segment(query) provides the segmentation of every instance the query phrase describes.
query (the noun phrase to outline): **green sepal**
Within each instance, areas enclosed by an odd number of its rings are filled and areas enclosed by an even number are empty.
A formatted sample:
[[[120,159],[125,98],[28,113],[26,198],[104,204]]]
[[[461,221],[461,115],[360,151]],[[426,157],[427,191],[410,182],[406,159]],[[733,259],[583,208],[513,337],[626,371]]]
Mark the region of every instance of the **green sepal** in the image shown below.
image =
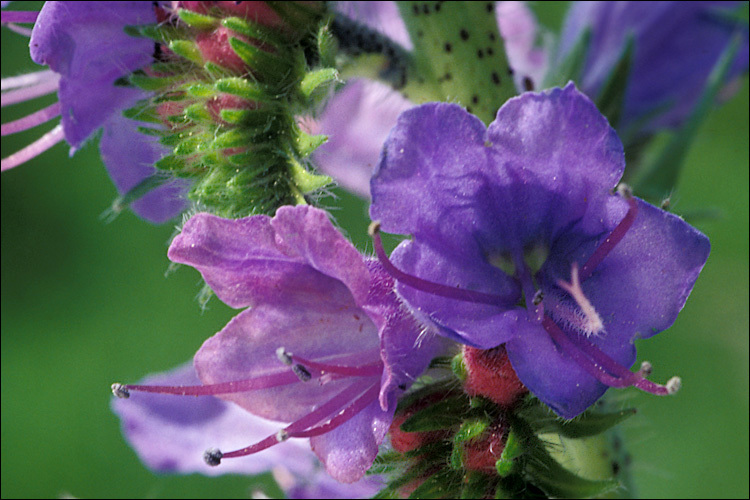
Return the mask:
[[[473,418],[463,422],[461,426],[454,436],[453,440],[455,444],[462,443],[476,438],[482,435],[482,434],[489,426],[489,421],[485,418]]]
[[[314,152],[314,151],[328,140],[328,136],[320,134],[316,135],[311,135],[301,130],[297,129],[295,132],[295,150],[303,158],[308,156]]]
[[[203,65],[204,63],[203,57],[198,47],[194,42],[187,40],[174,40],[168,43],[170,50],[186,59],[199,65]]]
[[[451,498],[456,496],[457,490],[462,481],[462,475],[458,472],[451,469],[446,469],[427,478],[410,494],[408,498],[413,499]]]
[[[687,120],[660,151],[644,164],[634,183],[634,191],[650,200],[658,200],[673,191],[677,183],[685,157],[701,124],[705,119],[715,102],[719,91],[723,88],[733,64],[734,59],[742,44],[742,35],[738,33],[733,37],[709,75],[706,85],[700,99]]]
[[[338,71],[334,68],[325,68],[318,70],[309,72],[305,74],[300,84],[300,91],[305,99],[309,99],[312,97],[313,93],[320,89],[320,92],[327,92],[333,84],[339,82]]]
[[[273,100],[273,96],[269,93],[265,87],[257,83],[251,82],[243,78],[237,77],[231,77],[218,80],[214,85],[216,90],[238,96],[250,101],[264,102]]]
[[[336,67],[336,63],[337,43],[331,31],[328,23],[325,23],[319,28],[316,39],[317,46],[320,59],[321,65],[325,67]]]
[[[625,101],[626,92],[628,87],[629,78],[635,46],[635,38],[631,33],[626,40],[625,45],[617,62],[611,71],[596,100],[597,107],[600,111],[608,120],[611,126],[617,128],[619,123]]]
[[[237,55],[252,69],[253,73],[266,82],[276,82],[283,78],[289,70],[289,59],[279,55],[273,54],[261,48],[235,37],[229,37],[229,44]]]
[[[183,77],[179,76],[157,77],[147,75],[140,71],[136,71],[129,76],[129,81],[135,86],[147,91],[159,91],[164,90],[172,86]]]
[[[110,208],[105,211],[100,217],[108,222],[110,222],[126,208],[152,190],[157,188],[170,180],[170,176],[162,173],[157,173],[147,177],[125,193],[114,200]]]
[[[186,29],[167,25],[129,25],[124,27],[125,33],[133,37],[148,38],[161,43],[167,43],[173,40],[183,39],[187,38],[189,34]]]
[[[368,475],[377,474],[384,474],[393,472],[403,468],[407,462],[405,455],[395,451],[379,453],[376,457],[372,465],[367,472]]]
[[[197,102],[185,108],[183,112],[184,116],[194,122],[199,123],[208,123],[213,122],[213,118],[210,112],[206,108],[204,102]]]
[[[467,407],[467,398],[463,395],[448,397],[414,413],[402,423],[401,428],[404,432],[420,432],[444,429],[461,423],[462,419]]]
[[[587,27],[581,34],[570,52],[560,64],[548,73],[544,80],[543,88],[558,87],[564,87],[570,80],[580,84],[580,78],[582,74],[591,43],[592,35],[591,27]]]
[[[219,22],[217,18],[182,8],[178,9],[178,15],[183,22],[192,27],[201,30],[206,30],[215,28]]]
[[[158,160],[154,163],[154,167],[158,169],[170,171],[181,171],[185,169],[186,165],[186,159],[171,154],[165,156]]]
[[[525,468],[525,472],[531,481],[550,497],[567,498],[585,498],[598,496],[611,491],[619,487],[620,483],[615,480],[591,480],[583,478],[566,469],[545,452],[541,453],[537,450],[527,462]]]
[[[276,32],[261,25],[247,21],[238,17],[230,17],[222,20],[221,24],[225,27],[249,38],[258,39],[256,40],[276,46],[286,45],[288,42],[280,35]]]
[[[207,61],[203,66],[204,70],[207,72],[211,79],[216,80],[233,76],[233,72],[228,69],[221,66],[211,61]]]
[[[164,135],[159,139],[159,143],[165,146],[173,148],[177,146],[184,138],[184,132],[178,132],[172,134]]]
[[[459,498],[464,499],[486,498],[487,493],[490,489],[490,476],[476,471],[468,471],[464,476]]]
[[[519,438],[515,432],[511,431],[508,435],[505,446],[500,458],[496,461],[495,465],[497,474],[501,477],[505,477],[515,472],[518,468],[518,463],[516,459],[523,454],[523,447]]]
[[[158,137],[163,138],[168,132],[162,129],[158,129],[150,127],[138,126],[137,128],[138,132],[148,136],[154,137]],[[160,141],[161,143],[161,138]]]
[[[468,375],[465,363],[464,362],[463,354],[459,353],[454,356],[451,360],[450,365],[452,371],[456,378],[462,382],[464,382]]]
[[[212,133],[197,133],[184,138],[174,149],[173,153],[176,155],[187,156],[195,155],[204,153],[211,149],[213,145],[210,141],[214,138]]]
[[[636,409],[632,408],[616,411],[606,412],[593,407],[572,420],[562,420],[545,405],[536,399],[534,402],[520,411],[520,415],[527,421],[537,434],[544,433],[555,433],[565,437],[575,439],[598,435],[608,430],[636,414]]]
[[[293,159],[290,162],[290,169],[293,183],[299,189],[302,194],[311,193],[319,190],[332,183],[332,179],[328,176],[315,174],[306,169],[297,161]]]
[[[251,146],[254,138],[258,135],[258,131],[256,130],[244,128],[233,128],[218,135],[211,144],[212,149],[220,149],[246,147]]]
[[[201,83],[190,82],[189,84],[184,85],[180,87],[180,90],[184,90],[187,94],[193,97],[204,98],[213,97],[216,93],[216,89],[212,85]]]
[[[136,105],[123,111],[123,116],[127,118],[139,121],[158,124],[162,124],[163,123],[153,106],[148,100],[138,102]]]

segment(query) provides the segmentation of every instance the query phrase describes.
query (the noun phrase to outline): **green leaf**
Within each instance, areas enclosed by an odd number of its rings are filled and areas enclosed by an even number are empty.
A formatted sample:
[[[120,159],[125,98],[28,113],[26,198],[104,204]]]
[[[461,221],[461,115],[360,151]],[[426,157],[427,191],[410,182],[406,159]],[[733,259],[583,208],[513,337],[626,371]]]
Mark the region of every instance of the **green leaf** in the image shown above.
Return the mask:
[[[183,170],[186,166],[186,162],[184,158],[180,158],[171,154],[164,157],[159,160],[154,164],[155,168],[163,170],[174,171]]]
[[[545,459],[529,460],[524,471],[531,477],[532,482],[551,497],[568,498],[586,498],[601,495],[615,489],[619,486],[619,482],[615,480],[606,480],[598,481],[585,479],[571,472],[547,455]]]
[[[594,407],[572,420],[562,420],[544,405],[536,399],[536,403],[522,410],[522,415],[535,431],[537,433],[555,433],[566,437],[575,439],[598,435],[615,426],[630,417],[636,414],[636,409],[633,408],[609,412],[602,411]]]
[[[295,149],[300,156],[304,158],[311,154],[320,146],[328,140],[328,136],[324,135],[310,135],[298,129],[296,132],[295,145]]]
[[[456,498],[462,481],[461,474],[451,469],[445,469],[425,479],[411,494],[408,498],[415,499],[450,498]]]

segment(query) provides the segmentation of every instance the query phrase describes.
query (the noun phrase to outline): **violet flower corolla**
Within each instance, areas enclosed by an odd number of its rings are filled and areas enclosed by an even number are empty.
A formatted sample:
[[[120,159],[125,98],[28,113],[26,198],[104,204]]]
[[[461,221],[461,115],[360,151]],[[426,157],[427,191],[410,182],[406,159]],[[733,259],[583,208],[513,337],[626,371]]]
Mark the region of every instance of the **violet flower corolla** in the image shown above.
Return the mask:
[[[628,84],[618,130],[634,125],[646,132],[679,126],[691,113],[704,90],[709,75],[736,33],[742,33],[743,41],[729,71],[727,85],[748,69],[748,28],[731,19],[730,12],[741,7],[742,2],[680,2],[676,1],[646,2],[625,1],[603,2],[574,2],[566,18],[561,36],[557,59],[562,61],[573,48],[586,29],[591,29],[591,39],[582,74],[577,83],[582,91],[593,98],[597,96],[623,53],[628,37],[633,37],[634,47]]]
[[[150,469],[162,473],[198,474],[215,475],[230,473],[241,474],[258,474],[270,471],[288,498],[364,498],[373,496],[382,485],[376,477],[369,477],[351,484],[341,483],[332,479],[323,469],[307,444],[301,440],[290,440],[286,445],[271,448],[249,460],[230,460],[220,467],[208,467],[202,457],[203,451],[212,446],[220,446],[226,449],[242,447],[250,440],[260,440],[278,430],[278,424],[252,415],[240,407],[215,397],[193,398],[169,398],[159,394],[133,392],[128,400],[117,398],[112,401],[113,410],[121,417],[123,432],[130,444],[137,450],[141,459]],[[138,383],[145,385],[192,385],[201,383],[189,362],[168,372],[148,376]]]
[[[633,386],[661,396],[677,391],[681,382],[675,377],[664,386],[646,380],[651,366],[646,362],[636,374],[627,369],[636,361],[635,338],[649,338],[673,324],[709,254],[709,239],[681,219],[632,196],[626,189],[619,196],[612,193],[625,167],[622,143],[591,101],[572,85],[544,93],[527,93],[507,101],[488,128],[458,105],[430,103],[404,112],[386,142],[379,166],[373,177],[371,216],[388,232],[414,235],[394,250],[391,264],[375,236],[377,254],[398,281],[397,290],[418,317],[454,340],[486,350],[504,343],[512,365],[525,387],[567,420],[581,413],[611,387]]]
[[[396,297],[392,280],[376,259],[365,259],[330,222],[326,212],[308,206],[281,207],[273,218],[259,215],[231,221],[203,213],[192,216],[170,247],[169,256],[173,261],[194,266],[220,299],[234,308],[246,308],[200,348],[193,361],[202,385],[188,386],[113,385],[114,393],[120,397],[136,391],[214,397],[233,403],[254,416],[291,423],[277,429],[254,444],[232,451],[207,450],[205,460],[215,466],[223,459],[253,455],[290,438],[309,437],[312,448],[333,478],[344,483],[360,480],[374,460],[391,423],[399,395],[404,392],[440,350],[441,340],[420,326]],[[142,455],[152,453],[150,441],[133,442]],[[232,428],[221,431],[238,436]]]
[[[362,197],[369,197],[369,180],[377,163],[382,145],[400,113],[415,105],[385,83],[355,77],[345,87],[334,95],[315,125],[308,125],[314,132],[327,135],[330,139],[313,153],[313,157],[320,170],[333,178],[343,187]],[[520,92],[528,86],[538,86],[547,68],[549,51],[537,45],[538,29],[534,16],[523,2],[508,1],[496,3],[495,14],[509,61],[514,70],[514,80]],[[412,50],[412,44],[395,2],[338,2],[335,7],[338,12],[381,33],[407,50]]]
[[[99,146],[102,158],[114,183],[121,193],[126,193],[157,173],[152,165],[168,151],[153,138],[137,131],[137,127],[146,124],[122,117],[122,112],[148,95],[143,90],[115,85],[118,79],[153,62],[154,45],[152,41],[130,37],[123,29],[128,25],[152,24],[157,21],[153,2],[46,2],[40,12],[2,11],[3,22],[34,22],[29,45],[31,60],[50,69],[2,80],[2,106],[23,102],[57,91],[58,102],[23,118],[2,125],[2,136],[33,128],[60,117],[61,122],[35,142],[2,160],[2,170],[11,169],[35,157],[64,140],[71,146],[71,155],[101,128],[102,134]],[[173,181],[150,191],[130,205],[136,213],[152,222],[163,222],[177,215],[186,206],[182,195],[186,186],[180,181]]]

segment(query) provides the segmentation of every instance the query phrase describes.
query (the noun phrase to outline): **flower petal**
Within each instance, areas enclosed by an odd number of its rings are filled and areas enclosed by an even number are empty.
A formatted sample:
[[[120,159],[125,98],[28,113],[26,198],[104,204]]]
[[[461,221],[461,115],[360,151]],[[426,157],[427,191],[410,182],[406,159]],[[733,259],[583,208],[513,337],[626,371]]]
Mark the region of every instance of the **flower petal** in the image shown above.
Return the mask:
[[[62,122],[67,141],[76,149],[114,114],[133,105],[143,94],[142,90],[114,85],[115,80],[150,63],[152,59],[153,41],[130,37],[122,29],[127,25],[149,24],[157,22],[152,2],[80,2],[45,2],[34,26],[30,42],[31,58],[39,64],[47,65],[61,76],[58,94],[62,109]]]
[[[283,301],[296,300],[347,302],[350,295],[358,303],[363,303],[368,293],[368,272],[360,254],[333,226],[324,211],[307,206],[281,207],[273,219],[263,216],[253,216],[237,220],[229,220],[206,214],[197,214],[188,221],[170,246],[169,255],[171,260],[195,267],[222,301],[235,308],[245,307],[268,297],[277,296]]]

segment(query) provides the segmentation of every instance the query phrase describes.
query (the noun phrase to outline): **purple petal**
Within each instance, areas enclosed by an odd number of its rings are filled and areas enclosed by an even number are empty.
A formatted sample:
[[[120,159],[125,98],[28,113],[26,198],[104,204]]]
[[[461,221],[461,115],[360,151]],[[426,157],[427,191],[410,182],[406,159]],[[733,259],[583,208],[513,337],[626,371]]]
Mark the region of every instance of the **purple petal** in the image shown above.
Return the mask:
[[[287,302],[291,297],[298,296],[297,300],[304,301],[306,296],[312,296],[311,300],[345,301],[350,294],[358,304],[364,302],[368,292],[368,272],[360,254],[333,226],[324,211],[307,206],[281,207],[274,218],[255,216],[237,220],[229,220],[206,214],[197,214],[186,223],[181,234],[175,238],[169,250],[170,260],[192,266],[200,271],[206,281],[222,301],[235,308],[245,307],[267,297],[278,296]]]
[[[336,11],[365,25],[380,32],[384,35],[402,45],[406,50],[412,50],[412,45],[408,32],[399,12],[396,2],[386,1],[380,1],[376,2],[368,1],[349,1],[345,2],[335,2],[334,7]]]
[[[522,92],[526,90],[524,79],[529,78],[533,85],[533,89],[541,86],[544,75],[547,70],[549,56],[547,48],[537,46],[538,33],[537,24],[532,11],[521,1],[503,1],[496,3],[495,7],[499,30],[502,37],[510,66],[514,71],[513,77],[518,90]]]
[[[159,172],[153,166],[158,159],[169,153],[169,149],[159,144],[157,140],[138,131],[137,127],[144,124],[116,114],[105,123],[99,146],[101,156],[114,183],[121,194],[126,193],[145,179]],[[142,217],[154,223],[163,223],[181,213],[186,207],[185,195],[187,188],[187,182],[182,180],[173,180],[149,192],[130,205],[133,211]]]
[[[381,410],[379,403],[375,401],[349,421],[332,431],[322,435],[311,438],[310,443],[315,454],[325,463],[327,472],[336,480],[346,483],[350,483],[360,480],[372,464],[378,452],[379,445],[383,440],[390,426],[395,408],[390,411]]]
[[[649,129],[677,126],[686,118],[694,107],[706,84],[706,79],[735,33],[743,33],[744,40],[730,73],[729,81],[748,69],[748,36],[747,27],[738,30],[719,16],[718,11],[740,7],[740,2],[576,2],[570,10],[561,37],[559,60],[568,52],[586,27],[592,26],[591,50],[587,59],[581,87],[589,95],[596,96],[622,52],[625,41],[632,34],[635,40],[635,51],[622,120],[623,127],[658,110],[669,109],[649,124]]]
[[[302,477],[312,475],[316,461],[305,440],[292,439],[253,456],[223,461],[220,467],[210,467],[203,460],[204,450],[215,447],[224,450],[239,449],[278,431],[279,425],[251,415],[235,405],[213,397],[185,397],[133,392],[129,399],[113,399],[112,408],[122,421],[123,433],[145,464],[151,469],[159,472],[190,473],[198,472],[207,475],[219,475],[229,473],[256,474],[268,471],[277,464],[282,464],[294,474]],[[187,364],[171,371],[146,377],[141,384],[188,385],[200,383],[191,365]]]
[[[344,361],[335,364],[356,365],[379,363],[379,342],[377,330],[365,313],[356,307],[350,299],[349,303],[321,301],[303,304],[295,300],[269,304],[259,303],[237,315],[225,328],[206,341],[195,356],[196,369],[203,383],[210,384],[292,372],[290,368],[277,359],[276,350],[281,347],[306,359],[335,359],[344,356]],[[235,394],[221,395],[222,399],[232,401],[254,414],[270,419],[291,422],[309,413],[351,384],[349,379],[334,380],[323,384],[318,378],[306,382],[296,381],[288,385]]]
[[[322,172],[332,177],[343,187],[363,197],[369,197],[369,188],[370,178],[378,160],[384,142],[400,113],[414,105],[400,94],[381,83],[356,78],[334,95],[314,127],[316,133],[328,134],[329,140],[315,151],[314,160]]]
[[[76,149],[112,116],[133,105],[143,94],[141,90],[114,86],[115,80],[150,63],[153,49],[153,41],[129,37],[122,29],[127,25],[151,24],[156,22],[153,2],[45,2],[34,27],[30,42],[31,58],[39,64],[47,65],[61,76],[58,94],[62,109],[62,122],[67,141]]]
[[[509,359],[520,380],[532,393],[549,406],[559,415],[567,419],[577,416],[601,397],[608,388],[586,372],[566,354],[561,351],[542,327],[528,321],[525,312],[520,312],[516,326],[516,336],[506,344]],[[603,351],[623,366],[630,367],[635,360],[635,346],[624,338],[621,343],[609,342]]]

